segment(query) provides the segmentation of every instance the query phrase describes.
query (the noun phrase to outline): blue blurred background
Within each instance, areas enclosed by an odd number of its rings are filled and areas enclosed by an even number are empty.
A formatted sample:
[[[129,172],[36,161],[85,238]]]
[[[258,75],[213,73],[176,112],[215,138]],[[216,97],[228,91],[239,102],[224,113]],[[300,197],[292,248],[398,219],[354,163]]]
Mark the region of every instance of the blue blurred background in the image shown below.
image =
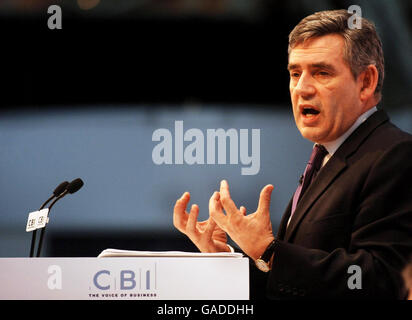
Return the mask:
[[[260,189],[269,182],[275,186],[270,210],[275,231],[305,166],[312,144],[301,137],[294,123],[289,100],[287,64],[287,34],[305,16],[319,10],[350,7],[349,1],[273,1],[255,0],[211,1],[201,0],[169,1],[87,0],[69,1],[12,0],[0,2],[1,21],[7,31],[2,42],[2,77],[5,81],[1,91],[0,130],[0,257],[28,257],[31,237],[25,230],[28,213],[37,210],[61,181],[82,178],[86,185],[78,192],[63,199],[54,206],[47,229],[43,256],[96,256],[107,247],[142,250],[196,250],[191,243],[172,226],[173,203],[186,191],[191,191],[191,202],[200,205],[200,219],[207,219],[208,198],[219,188],[220,179],[228,179],[234,201],[252,213],[256,208]],[[184,120],[184,130],[198,128],[206,135],[206,129],[250,129],[260,129],[260,172],[254,176],[241,175],[242,164],[156,165],[152,159],[152,150],[158,142],[152,141],[153,131],[165,127],[173,133],[176,120]],[[381,105],[400,128],[412,133],[412,65],[408,63],[412,53],[412,4],[408,1],[358,1],[362,14],[375,22],[384,44],[386,67],[384,98]],[[47,6],[59,3],[63,14],[63,30],[48,30],[47,25]]]

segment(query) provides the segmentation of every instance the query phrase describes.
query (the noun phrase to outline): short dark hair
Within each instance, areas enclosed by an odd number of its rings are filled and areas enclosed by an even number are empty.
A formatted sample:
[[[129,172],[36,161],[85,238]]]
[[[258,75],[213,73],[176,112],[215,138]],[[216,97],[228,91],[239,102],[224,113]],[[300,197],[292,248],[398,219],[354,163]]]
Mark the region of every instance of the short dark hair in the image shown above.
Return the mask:
[[[312,38],[318,37],[330,34],[337,34],[343,37],[344,41],[344,59],[348,64],[355,79],[369,65],[375,65],[378,71],[378,82],[375,91],[375,95],[380,101],[382,93],[384,76],[384,58],[381,40],[373,23],[364,18],[356,17],[361,20],[361,29],[349,28],[348,21],[352,15],[346,10],[332,10],[317,12],[308,16],[299,22],[289,35],[289,41],[288,54],[296,46]]]

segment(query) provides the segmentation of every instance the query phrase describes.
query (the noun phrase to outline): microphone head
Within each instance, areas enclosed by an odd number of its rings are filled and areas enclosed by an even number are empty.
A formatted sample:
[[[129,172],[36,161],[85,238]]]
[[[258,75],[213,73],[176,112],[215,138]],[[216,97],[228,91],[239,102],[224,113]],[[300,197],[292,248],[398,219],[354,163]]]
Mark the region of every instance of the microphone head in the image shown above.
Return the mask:
[[[65,182],[60,183],[55,189],[53,192],[54,196],[57,197],[66,190],[66,189],[69,184],[69,182],[67,181],[63,181]]]
[[[79,178],[76,179],[72,181],[67,185],[66,189],[68,193],[72,194],[78,191],[84,184],[84,182]]]

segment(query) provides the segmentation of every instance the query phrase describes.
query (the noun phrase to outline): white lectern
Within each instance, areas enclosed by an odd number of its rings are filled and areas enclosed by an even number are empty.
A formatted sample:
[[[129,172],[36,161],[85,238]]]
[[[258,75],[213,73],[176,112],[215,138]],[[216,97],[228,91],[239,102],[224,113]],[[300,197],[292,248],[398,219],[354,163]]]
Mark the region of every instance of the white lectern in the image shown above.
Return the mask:
[[[247,258],[209,257],[118,257],[116,258],[0,258],[0,299],[26,299],[37,300],[42,299],[63,300],[115,300],[137,299],[144,300],[158,299],[163,300],[242,300],[249,299],[249,263]]]

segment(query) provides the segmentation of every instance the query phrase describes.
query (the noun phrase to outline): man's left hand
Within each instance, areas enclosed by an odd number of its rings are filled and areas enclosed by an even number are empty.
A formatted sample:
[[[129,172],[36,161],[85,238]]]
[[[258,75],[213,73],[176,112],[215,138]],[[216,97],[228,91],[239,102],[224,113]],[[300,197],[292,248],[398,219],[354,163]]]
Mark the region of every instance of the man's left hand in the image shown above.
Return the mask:
[[[268,246],[274,239],[269,210],[270,206],[271,194],[274,188],[272,185],[268,185],[263,188],[260,194],[259,203],[256,212],[246,215],[246,209],[242,206],[239,210],[230,196],[229,190],[229,186],[226,180],[222,180],[220,187],[220,192],[216,192],[212,197],[209,205],[210,215],[221,229],[225,231],[240,248],[250,257],[255,260],[260,257]]]

